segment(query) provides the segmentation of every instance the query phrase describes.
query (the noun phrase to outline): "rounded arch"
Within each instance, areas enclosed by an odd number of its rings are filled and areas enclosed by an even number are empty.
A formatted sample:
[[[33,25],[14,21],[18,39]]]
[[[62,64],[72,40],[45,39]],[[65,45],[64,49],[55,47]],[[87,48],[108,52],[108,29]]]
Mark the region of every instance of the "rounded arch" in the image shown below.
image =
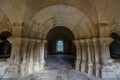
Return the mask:
[[[72,31],[67,28],[63,26],[59,26],[52,28],[47,34],[46,38],[48,41],[51,37],[54,38],[54,35],[63,34],[69,38],[70,40],[74,40],[75,38],[72,32]],[[59,36],[58,35],[58,37],[59,37]]]
[[[85,13],[78,9],[72,6],[68,5],[53,5],[49,6],[39,11],[39,12],[35,14],[29,23],[28,32],[28,34],[25,34],[29,36],[29,37],[42,38],[46,38],[46,36],[49,31],[50,30],[54,27],[59,26],[64,26],[71,30],[73,33],[75,37],[75,39],[84,38],[88,38],[97,36],[97,33],[96,28],[93,23],[92,21]]]
[[[72,32],[72,30],[71,32],[68,28],[61,26],[57,26],[59,27],[52,28],[48,33],[46,38],[48,42],[47,45],[47,54],[49,54],[61,53],[73,55],[75,56],[76,55],[75,52],[75,44],[74,46],[73,41],[75,38]],[[60,50],[64,50],[60,52],[58,50],[59,46],[57,46],[57,44],[59,41],[63,43],[65,45],[59,44],[61,45],[60,46],[62,45],[62,49],[61,46],[60,49]]]

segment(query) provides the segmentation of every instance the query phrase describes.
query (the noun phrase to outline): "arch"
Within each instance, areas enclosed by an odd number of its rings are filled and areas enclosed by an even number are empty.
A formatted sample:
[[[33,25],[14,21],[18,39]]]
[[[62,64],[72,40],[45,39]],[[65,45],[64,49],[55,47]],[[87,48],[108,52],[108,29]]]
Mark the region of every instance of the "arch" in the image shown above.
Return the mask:
[[[76,38],[74,36],[72,32],[72,30],[71,32],[68,28],[61,26],[57,26],[59,27],[52,28],[48,33],[46,38],[48,42],[47,45],[47,54],[57,54],[55,53],[60,54],[58,53],[62,54],[65,53],[63,54],[75,55],[75,47],[72,41]],[[60,45],[59,43],[60,41]]]
[[[71,30],[73,33],[76,39],[80,38],[84,38],[86,37],[88,38],[97,36],[97,32],[95,27],[93,23],[89,17],[84,13],[78,9],[74,7],[67,5],[53,5],[49,6],[41,10],[33,16],[33,17],[29,23],[28,31],[29,31],[27,35],[31,37],[40,38],[46,38],[46,36],[50,29],[54,28],[52,27],[60,26],[64,26]]]

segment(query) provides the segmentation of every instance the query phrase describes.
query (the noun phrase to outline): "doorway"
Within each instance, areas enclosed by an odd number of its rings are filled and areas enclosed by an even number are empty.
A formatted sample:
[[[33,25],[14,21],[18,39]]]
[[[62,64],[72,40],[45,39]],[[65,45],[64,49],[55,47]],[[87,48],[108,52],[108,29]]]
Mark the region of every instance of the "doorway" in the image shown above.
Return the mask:
[[[61,65],[62,63],[64,67],[66,65],[70,65],[67,67],[69,67],[73,68],[74,62],[76,58],[76,51],[74,43],[73,44],[74,37],[73,33],[68,28],[64,27],[56,27],[52,29],[48,32],[46,39],[47,37],[48,42],[46,46],[47,55],[46,60],[47,66],[49,69],[56,68],[54,67],[59,68],[56,66],[63,66]],[[51,65],[52,64],[54,65]]]

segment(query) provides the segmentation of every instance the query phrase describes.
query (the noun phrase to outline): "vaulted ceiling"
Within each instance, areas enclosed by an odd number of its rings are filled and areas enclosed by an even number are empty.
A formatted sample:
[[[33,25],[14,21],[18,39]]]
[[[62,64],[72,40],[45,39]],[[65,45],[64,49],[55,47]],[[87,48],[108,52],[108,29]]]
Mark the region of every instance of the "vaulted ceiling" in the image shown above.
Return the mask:
[[[120,30],[120,0],[0,0],[0,32],[6,31],[10,31],[13,35],[13,36],[17,37],[21,36],[23,37],[40,38],[45,39],[47,34],[52,28],[60,26],[63,26],[71,30],[73,33],[76,39],[83,38],[89,38],[101,36],[102,37],[109,37],[111,33],[111,32]]]

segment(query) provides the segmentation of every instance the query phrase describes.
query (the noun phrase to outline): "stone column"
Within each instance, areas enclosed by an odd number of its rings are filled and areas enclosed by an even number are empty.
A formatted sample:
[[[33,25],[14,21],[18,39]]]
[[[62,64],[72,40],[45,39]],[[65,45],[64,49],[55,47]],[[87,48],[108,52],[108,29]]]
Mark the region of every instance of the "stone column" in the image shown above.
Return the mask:
[[[41,50],[40,57],[41,57],[40,60],[40,69],[43,70],[45,69],[45,66],[46,62],[45,64],[44,54],[46,53],[44,53],[46,42],[47,44],[47,40],[42,40],[40,50]]]
[[[7,60],[9,64],[7,67],[7,68],[4,74],[4,78],[7,79],[12,77],[13,78],[17,78],[21,76],[19,76],[20,64],[20,50],[21,42],[21,38],[19,37],[12,37],[8,38],[8,39],[12,45],[11,55],[9,59]],[[10,72],[15,72],[11,74],[13,74],[14,75],[9,75],[12,73]]]
[[[108,64],[108,61],[110,58],[109,45],[112,41],[112,39],[110,38],[100,38],[100,42],[101,50],[101,57],[102,61],[101,61],[103,66],[104,66]]]
[[[80,44],[80,42],[81,41],[77,40],[72,41],[75,43],[76,49],[76,60],[75,65],[75,69],[78,70],[80,69],[81,59]]]
[[[29,41],[31,42],[30,49],[30,57],[29,55],[30,59],[28,60],[30,60],[28,66],[28,74],[31,74],[33,71],[33,54],[34,42],[36,40],[32,39]]]
[[[92,40],[90,39],[86,39],[87,49],[87,61],[88,59],[87,63],[88,61],[87,66],[87,73],[90,75],[92,75],[93,71],[92,70],[93,65],[92,60],[92,56],[91,52],[92,54],[91,50],[91,46]]]
[[[21,77],[25,75],[26,73],[26,68],[27,56],[26,58],[27,50],[28,40],[29,39],[26,38],[22,39],[21,52],[22,56],[21,54],[22,59],[21,68]]]
[[[94,64],[95,74],[97,77],[100,77],[100,61],[101,57],[100,59],[100,53],[99,49],[100,47],[99,40],[96,38],[94,38],[92,39],[93,45],[94,50],[93,48],[94,52],[94,59],[95,57],[94,61],[95,60]]]
[[[110,56],[109,48],[109,44],[113,41],[112,40],[111,38],[100,38],[101,52],[102,64],[101,73],[101,77],[104,79],[108,78],[109,79],[116,79],[116,74],[115,76],[114,68],[112,68],[110,63],[108,63],[112,61],[112,60]]]
[[[80,42],[82,49],[82,61],[81,68],[81,72],[85,72],[86,70],[86,64],[87,60],[86,51],[86,44],[84,39],[82,40],[80,40]]]
[[[8,42],[9,40],[12,45],[11,55],[9,59],[8,60],[9,63],[20,64],[20,50],[21,42],[21,38],[19,37],[10,37],[9,39],[8,37]]]
[[[41,40],[37,40],[36,42],[36,46],[35,53],[33,54],[37,54],[35,56],[34,69],[35,72],[40,71],[40,62],[39,64],[40,60],[40,53],[39,55],[40,51],[40,44]]]
[[[21,52],[23,59],[22,64],[26,63],[26,57],[27,51],[28,39],[26,37],[24,40],[23,38],[22,45],[23,43],[22,48],[22,54]]]

